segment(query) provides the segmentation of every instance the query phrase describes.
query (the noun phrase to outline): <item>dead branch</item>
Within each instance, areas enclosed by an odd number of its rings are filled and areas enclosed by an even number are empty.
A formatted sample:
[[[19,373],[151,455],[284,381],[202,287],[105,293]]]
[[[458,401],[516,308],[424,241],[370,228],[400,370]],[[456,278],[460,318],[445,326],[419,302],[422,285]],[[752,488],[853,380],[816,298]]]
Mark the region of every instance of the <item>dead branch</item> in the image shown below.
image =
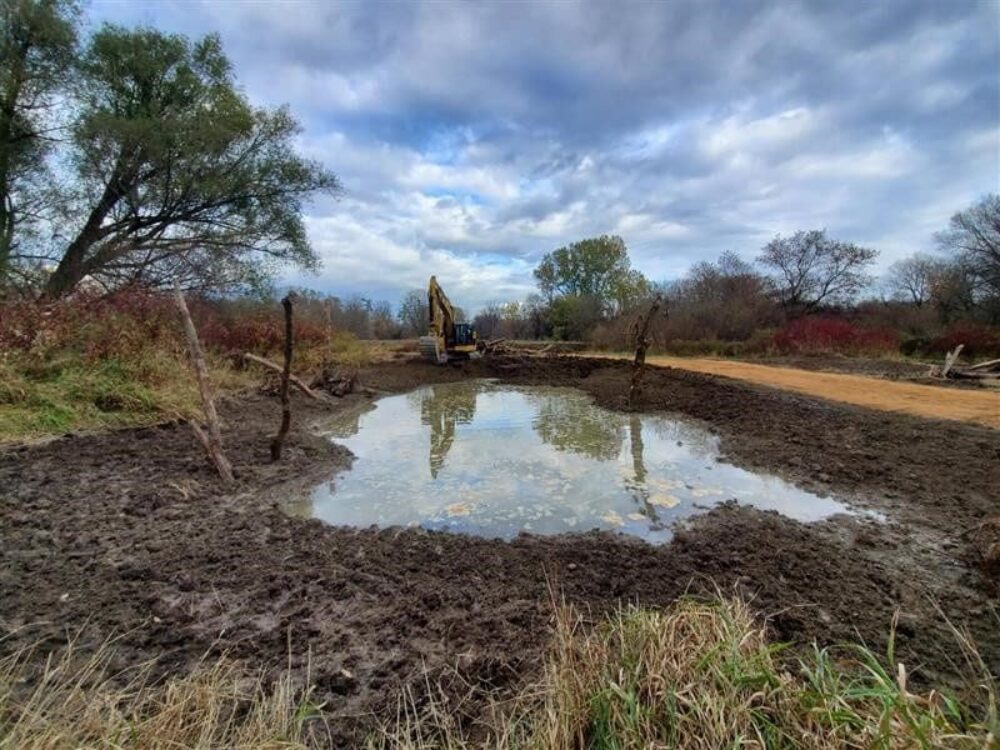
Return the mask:
[[[628,408],[633,409],[641,389],[641,380],[645,367],[646,352],[652,341],[649,335],[649,330],[652,320],[663,302],[662,296],[658,294],[654,298],[652,303],[645,316],[641,316],[636,320],[634,328],[634,337],[636,344],[636,350],[628,396]]]
[[[945,359],[945,363],[941,373],[941,377],[947,377],[950,371],[954,365],[964,347],[964,344],[959,344],[954,350],[946,354]]]
[[[498,355],[512,355],[535,356],[545,354],[553,351],[556,347],[555,343],[551,342],[540,348],[526,347],[521,347],[515,346],[505,338],[499,338],[482,342],[481,353],[485,355],[489,354]]]
[[[307,384],[294,374],[288,373],[289,382],[311,399],[322,401],[328,401],[323,394],[318,393],[310,388]],[[283,368],[279,365],[263,357],[248,352],[243,355],[245,360],[256,363],[263,366],[280,375],[283,375]]]
[[[270,447],[272,460],[276,461],[281,458],[283,443],[290,428],[291,417],[289,393],[289,385],[291,365],[293,353],[293,310],[290,295],[286,295],[281,301],[284,312],[285,329],[284,362],[281,374],[280,396],[282,408],[282,417],[279,430],[272,440]]]
[[[973,371],[994,369],[1000,367],[1000,359],[995,359],[969,366],[965,369]]]
[[[980,380],[989,380],[1000,379],[1000,359],[992,360],[974,365],[960,367],[956,365],[958,357],[965,346],[960,343],[955,349],[945,355],[945,362],[943,366],[932,366],[930,373],[932,377],[955,379]]]
[[[194,421],[190,422],[196,438],[205,450],[225,484],[231,484],[234,480],[231,466],[223,451],[219,421],[212,396],[208,370],[198,336],[179,285],[175,281],[174,288],[175,301],[180,312],[189,347],[192,365],[194,369],[208,428],[208,434]]]

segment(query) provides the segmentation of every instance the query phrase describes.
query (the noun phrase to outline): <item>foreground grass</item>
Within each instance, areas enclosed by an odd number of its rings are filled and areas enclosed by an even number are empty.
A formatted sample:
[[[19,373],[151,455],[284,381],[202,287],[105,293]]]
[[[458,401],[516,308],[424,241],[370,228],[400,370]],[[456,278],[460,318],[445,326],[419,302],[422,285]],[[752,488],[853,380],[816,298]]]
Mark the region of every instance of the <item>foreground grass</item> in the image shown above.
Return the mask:
[[[0,662],[0,750],[60,750],[93,749],[176,750],[182,748],[252,750],[304,749],[307,724],[318,715],[308,696],[295,688],[287,675],[270,685],[224,661],[205,666],[191,675],[162,685],[150,684],[148,667],[137,667],[126,673],[113,673],[110,667],[114,648],[108,645],[92,656],[80,657],[72,647],[38,666],[30,652],[23,652]]]
[[[729,601],[710,603],[683,601],[667,611],[626,608],[595,628],[586,628],[572,611],[561,609],[543,678],[511,703],[494,705],[493,718],[470,728],[467,720],[458,718],[443,700],[404,700],[397,720],[384,726],[370,747],[401,750],[459,750],[481,746],[503,750],[623,750],[627,748],[774,748],[831,749],[987,748],[996,746],[998,725],[995,683],[967,643],[963,645],[981,675],[982,702],[987,706],[977,715],[939,692],[919,696],[908,691],[905,669],[900,664],[891,671],[873,654],[863,647],[847,647],[838,658],[828,649],[815,649],[790,672],[777,656],[783,647],[769,643],[745,604]]]
[[[978,674],[977,713],[942,693],[915,694],[909,691],[904,667],[893,664],[891,650],[885,662],[863,647],[849,646],[837,652],[816,648],[790,671],[746,605],[737,601],[682,601],[665,611],[627,607],[595,626],[589,626],[568,607],[557,608],[555,630],[542,675],[513,699],[488,703],[449,699],[432,684],[419,700],[409,692],[395,717],[370,738],[369,748],[401,750],[579,750],[763,748],[788,750],[978,748],[997,748],[997,687],[969,643],[959,638],[958,645]],[[264,750],[329,746],[330,731],[320,709],[287,675],[271,684],[222,660],[165,684],[152,684],[147,665],[112,673],[113,644],[83,658],[71,646],[42,663],[27,651],[0,661],[0,750],[57,750],[81,748],[116,750],[176,750],[180,748]],[[477,706],[474,719],[467,715],[469,705]]]

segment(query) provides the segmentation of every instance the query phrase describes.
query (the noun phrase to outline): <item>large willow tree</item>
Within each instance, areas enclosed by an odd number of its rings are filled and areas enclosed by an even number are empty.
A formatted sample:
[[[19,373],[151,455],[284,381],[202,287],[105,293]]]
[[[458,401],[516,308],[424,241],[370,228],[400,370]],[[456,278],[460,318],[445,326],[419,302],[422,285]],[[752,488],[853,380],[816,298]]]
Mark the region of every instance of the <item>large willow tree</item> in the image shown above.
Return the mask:
[[[339,191],[338,179],[320,165],[297,154],[292,143],[299,126],[287,109],[256,109],[236,87],[231,66],[214,34],[195,41],[153,30],[104,26],[91,36],[76,60],[63,92],[68,107],[58,169],[64,185],[43,224],[49,229],[48,242],[34,241],[30,252],[11,253],[12,262],[48,258],[44,289],[52,297],[67,293],[88,276],[110,286],[132,282],[161,286],[178,280],[187,288],[223,290],[264,284],[279,264],[291,263],[310,269],[318,261],[308,242],[302,219],[303,200],[315,193]],[[45,4],[37,0],[0,0],[7,7],[29,9]]]

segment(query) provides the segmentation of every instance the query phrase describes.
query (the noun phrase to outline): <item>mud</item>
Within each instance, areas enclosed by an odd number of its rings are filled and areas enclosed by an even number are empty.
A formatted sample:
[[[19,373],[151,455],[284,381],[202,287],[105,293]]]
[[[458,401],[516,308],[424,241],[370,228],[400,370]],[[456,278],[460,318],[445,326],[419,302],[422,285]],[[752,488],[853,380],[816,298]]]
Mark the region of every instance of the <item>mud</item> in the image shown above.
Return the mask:
[[[997,589],[967,533],[997,511],[995,489],[1000,483],[997,433],[986,428],[862,410],[720,378],[673,370],[650,370],[638,408],[695,418],[717,433],[729,461],[780,474],[802,486],[887,515],[886,525],[850,516],[808,526],[771,514],[728,505],[699,517],[662,548],[614,535],[593,533],[563,537],[520,537],[510,543],[412,530],[351,530],[288,517],[275,503],[349,465],[349,454],[309,434],[309,426],[331,408],[294,397],[295,423],[281,464],[268,462],[268,437],[280,410],[273,397],[250,395],[222,402],[225,441],[239,484],[226,493],[214,477],[185,424],[69,437],[0,454],[0,652],[40,640],[54,649],[79,629],[86,646],[118,633],[121,664],[157,657],[161,675],[187,669],[205,653],[224,653],[276,671],[290,665],[304,681],[307,669],[330,713],[338,746],[357,745],[379,712],[395,708],[401,683],[419,684],[424,670],[439,674],[453,668],[467,683],[501,689],[514,686],[537,665],[549,631],[551,586],[595,616],[621,600],[664,605],[685,591],[737,590],[751,597],[778,639],[827,644],[860,638],[882,649],[895,611],[900,613],[896,650],[917,681],[959,686],[959,653],[942,614],[972,632],[992,673],[1000,673],[1000,635],[996,626]],[[446,368],[404,360],[360,372],[360,382],[375,391],[397,392],[428,382],[491,376],[514,382],[576,386],[609,408],[621,408],[629,370],[620,362],[561,357],[486,361]]]

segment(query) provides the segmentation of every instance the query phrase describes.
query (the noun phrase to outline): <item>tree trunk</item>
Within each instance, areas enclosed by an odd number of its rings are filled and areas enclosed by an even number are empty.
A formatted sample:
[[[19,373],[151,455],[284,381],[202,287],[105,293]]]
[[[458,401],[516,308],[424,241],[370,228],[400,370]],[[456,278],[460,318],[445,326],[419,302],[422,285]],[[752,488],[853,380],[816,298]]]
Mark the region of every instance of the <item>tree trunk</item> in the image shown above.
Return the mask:
[[[46,282],[45,293],[51,297],[59,297],[73,290],[90,270],[85,263],[87,251],[107,234],[101,227],[111,211],[128,189],[129,176],[121,174],[121,167],[116,167],[115,173],[105,188],[100,200],[90,213],[86,223],[74,239],[67,247],[56,269]]]
[[[274,437],[270,446],[272,460],[278,461],[281,457],[283,443],[290,428],[291,415],[290,411],[289,388],[290,373],[293,350],[293,330],[292,303],[290,295],[286,295],[281,301],[284,311],[285,331],[284,359],[280,389],[280,394],[282,409],[282,417],[278,432]]]
[[[175,282],[174,287],[175,299],[181,315],[189,346],[193,368],[195,372],[208,427],[207,435],[196,422],[192,421],[191,425],[196,437],[212,461],[225,484],[231,484],[234,480],[231,466],[222,449],[221,432],[218,418],[211,392],[208,370],[196,331],[179,285]]]
[[[635,333],[636,349],[630,386],[628,396],[628,409],[634,409],[640,390],[640,383],[645,367],[646,352],[651,342],[649,335],[649,329],[652,321],[663,301],[662,295],[656,295],[646,315],[637,319],[635,326]]]

